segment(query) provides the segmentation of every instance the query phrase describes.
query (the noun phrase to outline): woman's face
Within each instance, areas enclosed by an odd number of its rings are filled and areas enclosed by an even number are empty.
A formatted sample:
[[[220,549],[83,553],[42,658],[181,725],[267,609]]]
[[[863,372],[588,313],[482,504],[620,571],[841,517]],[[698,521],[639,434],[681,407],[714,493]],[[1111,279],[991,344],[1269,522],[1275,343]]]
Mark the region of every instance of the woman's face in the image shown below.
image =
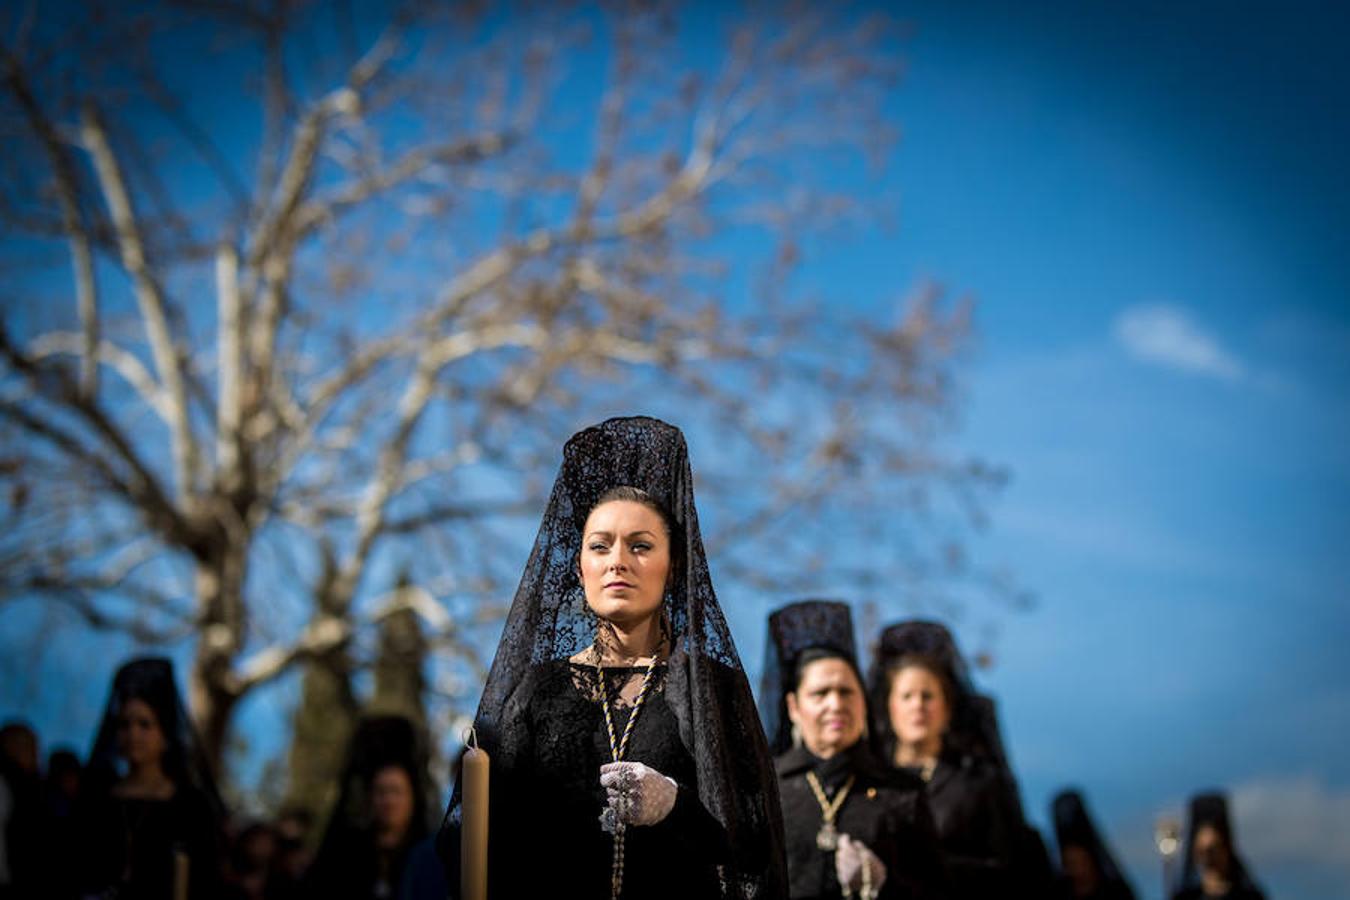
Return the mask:
[[[862,687],[851,666],[842,659],[825,657],[807,664],[803,671],[796,691],[788,693],[786,699],[789,718],[797,728],[807,749],[817,756],[827,758],[854,745],[862,737],[866,716]]]
[[[1070,885],[1072,896],[1077,897],[1091,897],[1097,890],[1100,883],[1100,875],[1095,860],[1089,850],[1077,844],[1065,844],[1061,849],[1061,861],[1063,871]]]
[[[893,730],[902,745],[927,746],[940,749],[941,740],[950,722],[950,711],[941,679],[923,666],[906,666],[893,676],[888,703],[888,712]]]
[[[402,834],[407,830],[414,812],[413,786],[408,772],[400,766],[391,765],[382,768],[376,772],[371,785],[371,802],[372,816],[378,830]]]
[[[1223,877],[1227,877],[1231,866],[1231,854],[1227,841],[1219,830],[1210,825],[1202,825],[1196,830],[1193,851],[1194,861],[1199,868],[1217,873]]]
[[[580,564],[580,575],[587,603],[595,614],[621,627],[630,627],[648,619],[660,610],[670,574],[670,541],[662,516],[644,504],[627,500],[616,500],[598,506],[590,514],[584,527]]]
[[[142,699],[132,698],[124,703],[117,722],[116,740],[119,752],[133,768],[151,764],[160,764],[166,749],[166,740],[158,719],[152,707]]]

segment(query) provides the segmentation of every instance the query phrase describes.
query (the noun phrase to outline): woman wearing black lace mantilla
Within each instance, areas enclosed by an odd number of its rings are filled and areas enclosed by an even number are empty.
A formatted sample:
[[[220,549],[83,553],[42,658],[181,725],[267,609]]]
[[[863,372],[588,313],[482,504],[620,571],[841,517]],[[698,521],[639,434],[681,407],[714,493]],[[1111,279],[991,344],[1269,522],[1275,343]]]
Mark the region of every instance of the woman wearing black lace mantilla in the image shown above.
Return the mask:
[[[924,780],[956,897],[963,900],[1046,895],[1049,890],[1020,875],[1017,858],[1022,825],[1013,782],[990,701],[975,691],[964,662],[948,629],[936,622],[908,621],[884,629],[878,643],[869,680],[874,727],[881,738],[887,762]]]
[[[176,688],[172,663],[166,658],[139,658],[118,669],[81,786],[81,794],[75,810],[75,844],[71,858],[80,897],[108,897],[165,900],[179,896],[184,880],[189,900],[218,897],[221,892],[223,808],[203,750]]]
[[[932,816],[921,779],[883,763],[868,737],[866,693],[857,663],[851,616],[847,604],[813,599],[788,605],[770,615],[761,696],[766,731],[775,754],[785,826],[791,895],[796,900],[946,898],[950,891]]]
[[[507,621],[475,719],[478,741],[491,757],[488,888],[494,898],[533,896],[679,898],[778,898],[787,896],[781,820],[772,767],[749,688],[712,586],[700,536],[687,451],[680,430],[652,418],[609,419],[574,436],[565,446],[563,463]],[[458,887],[460,790],[457,785],[442,829],[441,849],[452,887]]]

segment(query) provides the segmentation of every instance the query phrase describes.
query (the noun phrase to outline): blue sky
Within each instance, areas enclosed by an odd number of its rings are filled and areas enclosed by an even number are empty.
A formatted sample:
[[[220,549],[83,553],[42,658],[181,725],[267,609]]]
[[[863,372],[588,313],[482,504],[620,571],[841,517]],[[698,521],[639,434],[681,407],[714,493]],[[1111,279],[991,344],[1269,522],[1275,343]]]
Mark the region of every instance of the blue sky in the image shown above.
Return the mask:
[[[1339,59],[1350,16],[1330,5],[1264,6],[1240,3],[1020,4],[919,2],[896,10],[913,28],[901,47],[909,68],[892,106],[903,133],[881,191],[897,199],[897,227],[816,249],[806,275],[862,306],[882,309],[920,279],[933,279],[978,301],[979,344],[971,359],[960,445],[1010,468],[1014,479],[992,510],[992,527],[976,546],[981,558],[1009,564],[1039,599],[1032,611],[996,614],[995,666],[980,678],[998,697],[1029,812],[1043,825],[1050,794],[1067,784],[1083,787],[1146,897],[1158,893],[1148,834],[1157,813],[1179,810],[1190,791],[1217,786],[1233,790],[1241,838],[1255,870],[1276,898],[1345,898],[1350,868],[1350,673],[1341,651],[1350,629],[1350,301],[1350,115],[1350,65]],[[119,651],[57,652],[51,666],[88,677],[71,687],[44,679],[22,697],[48,738],[83,744]],[[766,598],[725,597],[739,645],[756,684]],[[265,724],[284,722],[290,695],[282,690],[249,700],[243,711],[251,738],[263,753],[282,739]],[[968,646],[983,645],[982,618],[956,627]],[[12,661],[0,673],[7,682],[25,676]]]
[[[1347,253],[1350,69],[1336,54],[1348,17],[1330,7],[1261,8],[1248,4],[1035,4],[1014,6],[923,3],[905,8],[914,25],[906,83],[895,101],[905,136],[896,156],[902,216],[894,244],[872,245],[864,267],[935,278],[977,297],[981,332],[962,440],[1014,471],[982,550],[1011,562],[1040,598],[1036,610],[1003,619],[995,666],[982,680],[999,696],[1029,808],[1043,823],[1050,794],[1065,784],[1083,785],[1143,891],[1158,891],[1148,835],[1152,818],[1207,785],[1232,789],[1247,852],[1275,897],[1344,897],[1350,878],[1350,676],[1341,651],[1350,627],[1350,414],[1350,266]]]

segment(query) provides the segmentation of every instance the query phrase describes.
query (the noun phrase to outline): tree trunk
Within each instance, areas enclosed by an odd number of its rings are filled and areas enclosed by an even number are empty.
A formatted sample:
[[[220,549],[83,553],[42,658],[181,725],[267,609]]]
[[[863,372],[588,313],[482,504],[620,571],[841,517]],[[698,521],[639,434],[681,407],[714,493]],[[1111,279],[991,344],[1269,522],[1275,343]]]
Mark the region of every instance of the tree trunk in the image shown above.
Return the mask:
[[[224,773],[224,756],[231,730],[233,714],[240,698],[232,679],[233,667],[243,647],[244,623],[243,585],[248,548],[220,540],[199,558],[195,581],[197,608],[200,612],[199,635],[189,686],[190,707],[208,760],[218,778]]]
[[[288,786],[285,808],[308,812],[316,826],[310,834],[312,844],[322,838],[325,822],[338,796],[339,782],[349,743],[359,716],[359,707],[351,685],[352,662],[346,643],[303,663],[301,698],[293,719],[293,734],[288,760]],[[332,591],[334,569],[330,558],[320,588],[316,593],[316,616],[344,615],[347,603]]]
[[[381,619],[379,648],[374,669],[374,693],[366,708],[371,714],[404,716],[412,722],[420,735],[425,738],[427,726],[424,668],[428,647],[418,616],[412,609],[404,607],[396,610]]]

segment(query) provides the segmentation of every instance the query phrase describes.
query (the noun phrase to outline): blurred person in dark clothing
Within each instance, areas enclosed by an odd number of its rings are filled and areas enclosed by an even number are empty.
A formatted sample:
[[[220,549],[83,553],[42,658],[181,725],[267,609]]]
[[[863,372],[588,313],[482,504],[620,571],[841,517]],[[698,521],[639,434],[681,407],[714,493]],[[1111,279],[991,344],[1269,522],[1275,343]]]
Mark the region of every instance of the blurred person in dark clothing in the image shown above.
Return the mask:
[[[171,661],[163,658],[142,658],[127,663],[116,672],[107,706],[90,755],[76,810],[75,847],[56,848],[58,863],[78,856],[79,894],[165,900],[174,897],[175,883],[186,869],[188,896],[194,900],[219,897],[222,883],[224,811],[210,769],[177,689]]]
[[[412,723],[403,717],[385,716],[363,721],[352,740],[337,802],[318,853],[304,883],[304,896],[369,900],[396,897],[410,850],[431,832],[428,810],[426,757]]]
[[[1009,774],[1002,765],[1002,744],[984,699],[975,691],[949,630],[935,622],[911,621],[891,626],[882,633],[869,680],[874,725],[889,763],[919,777],[927,786],[927,793],[957,898],[1045,896],[1051,889],[1049,884],[1030,886],[1018,871],[1018,857],[1023,825]]]
[[[1056,795],[1052,804],[1052,814],[1060,856],[1060,878],[1061,896],[1069,900],[1134,900],[1135,895],[1089,814],[1079,791],[1067,790]]]
[[[1206,792],[1193,797],[1190,804],[1187,836],[1182,856],[1183,867],[1179,888],[1173,895],[1173,900],[1200,900],[1205,897],[1221,900],[1264,900],[1265,895],[1252,878],[1238,851],[1228,812],[1226,796],[1220,792]]]
[[[848,897],[875,898],[947,898],[950,889],[923,783],[915,776],[884,764],[869,742],[866,692],[856,661],[851,615],[847,604],[830,601],[805,601],[784,606],[768,617],[769,635],[760,700],[778,778],[786,841],[790,895],[795,900]]]
[[[82,767],[78,757],[73,751],[65,748],[59,748],[52,751],[49,755],[44,781],[44,805],[49,819],[58,820],[66,820],[72,815],[77,801],[82,773]]]
[[[45,885],[53,896],[66,897],[76,893],[76,872],[72,867],[61,864],[60,852],[75,845],[76,835],[76,813],[83,770],[78,756],[70,749],[60,748],[49,753],[43,785],[43,855],[41,865]]]
[[[0,899],[11,900],[38,896],[37,890],[41,869],[41,851],[43,842],[42,787],[38,766],[38,737],[29,724],[19,721],[10,721],[0,727]]]
[[[314,826],[313,818],[306,809],[299,808],[289,808],[282,811],[273,825],[275,843],[273,864],[268,887],[268,900],[292,900],[303,896],[302,890],[304,879],[313,859],[313,854],[309,847],[310,834]]]
[[[254,822],[244,827],[235,838],[229,856],[229,866],[226,896],[231,900],[266,900],[272,896],[269,890],[269,884],[275,862],[277,846],[276,833],[272,826],[261,822]]]

